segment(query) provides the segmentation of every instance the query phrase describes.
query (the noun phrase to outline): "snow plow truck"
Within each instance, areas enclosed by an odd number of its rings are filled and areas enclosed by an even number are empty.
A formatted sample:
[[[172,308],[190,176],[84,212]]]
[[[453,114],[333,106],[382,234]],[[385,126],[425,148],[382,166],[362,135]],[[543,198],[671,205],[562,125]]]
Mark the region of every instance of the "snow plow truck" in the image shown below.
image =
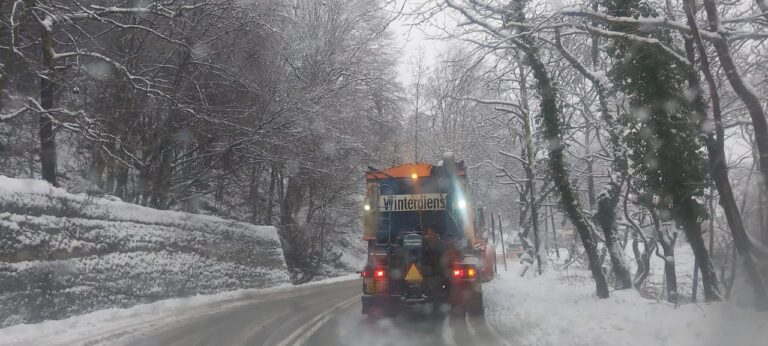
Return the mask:
[[[473,208],[468,194],[466,169],[463,161],[455,161],[453,154],[447,152],[438,164],[413,163],[382,169],[370,167],[366,175],[366,194],[364,202],[363,240],[367,242],[367,261],[362,273],[362,313],[373,316],[396,313],[406,307],[428,314],[435,313],[483,314],[483,297],[482,284],[493,278],[495,267],[495,248],[489,241],[484,228],[481,208]]]

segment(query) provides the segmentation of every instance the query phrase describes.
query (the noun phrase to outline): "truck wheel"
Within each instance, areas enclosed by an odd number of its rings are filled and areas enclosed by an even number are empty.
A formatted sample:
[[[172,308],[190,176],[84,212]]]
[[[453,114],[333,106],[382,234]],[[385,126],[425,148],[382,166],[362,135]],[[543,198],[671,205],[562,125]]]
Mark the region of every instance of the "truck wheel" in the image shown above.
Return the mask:
[[[473,292],[472,296],[470,298],[467,303],[467,311],[469,315],[474,316],[480,316],[484,314],[484,307],[482,287],[478,285],[479,289]]]

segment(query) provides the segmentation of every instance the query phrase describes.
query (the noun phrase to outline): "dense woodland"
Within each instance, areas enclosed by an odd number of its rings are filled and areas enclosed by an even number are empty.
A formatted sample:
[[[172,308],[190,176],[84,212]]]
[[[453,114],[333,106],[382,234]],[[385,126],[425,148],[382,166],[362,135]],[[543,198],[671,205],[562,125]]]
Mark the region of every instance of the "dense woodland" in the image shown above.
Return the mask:
[[[671,302],[728,299],[737,280],[748,287],[750,304],[767,308],[765,275],[767,231],[768,126],[766,120],[768,14],[766,3],[743,1],[716,4],[713,0],[695,1],[590,1],[580,2],[448,0],[414,7],[412,16],[432,27],[435,36],[463,43],[429,73],[435,81],[425,89],[440,91],[428,95],[422,130],[444,141],[440,144],[470,157],[473,166],[489,168],[494,193],[486,198],[492,208],[518,220],[522,243],[529,251],[531,262],[539,272],[546,270],[554,229],[574,228],[574,239],[560,239],[555,247],[570,246],[568,263],[578,260],[591,270],[599,297],[608,297],[611,283],[616,289],[636,288],[645,292],[651,260],[658,256],[665,264],[664,297]],[[694,284],[685,292],[677,287],[674,251],[683,243],[693,249],[697,269],[691,268]],[[463,136],[451,136],[453,125],[461,124]]]
[[[730,299],[733,286],[743,283],[751,294],[744,301],[766,309],[768,266],[768,154],[768,4],[762,0],[719,2],[712,0],[605,0],[583,1],[475,0],[398,1],[340,0],[267,0],[67,1],[6,0],[0,3],[0,175],[43,179],[58,185],[158,208],[212,213],[256,223],[278,225],[289,262],[301,280],[310,279],[317,264],[334,260],[327,239],[358,232],[363,173],[367,166],[387,166],[416,160],[434,163],[447,150],[468,162],[474,200],[489,215],[501,215],[509,232],[517,233],[537,273],[550,269],[547,259],[565,249],[566,264],[581,263],[592,271],[598,297],[608,297],[610,288],[647,290],[650,261],[658,259],[665,263],[664,298],[671,302]],[[399,20],[451,44],[434,64],[421,59],[403,62],[390,26]],[[692,291],[677,289],[674,251],[684,242],[696,256]],[[397,79],[398,63],[412,64],[410,82],[403,86]],[[574,229],[573,237],[556,238],[560,229]]]
[[[127,201],[157,208],[209,212],[262,224],[280,225],[296,259],[323,253],[308,246],[323,241],[325,229],[349,229],[355,218],[358,207],[354,198],[359,192],[364,164],[390,164],[393,156],[378,143],[391,143],[398,126],[400,89],[395,81],[396,56],[387,28],[395,16],[385,8],[386,3],[373,1],[223,1],[219,0],[139,1],[25,1],[0,2],[2,61],[0,66],[2,174],[14,177],[33,177],[85,192],[110,194]],[[296,263],[297,267],[309,270],[308,263]]]

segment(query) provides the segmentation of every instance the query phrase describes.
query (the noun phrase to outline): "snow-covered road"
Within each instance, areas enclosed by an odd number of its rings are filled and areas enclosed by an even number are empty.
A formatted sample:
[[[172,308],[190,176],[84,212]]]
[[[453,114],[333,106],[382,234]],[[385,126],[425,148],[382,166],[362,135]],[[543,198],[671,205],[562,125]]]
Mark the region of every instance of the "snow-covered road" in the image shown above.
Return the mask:
[[[486,319],[457,318],[452,316],[431,319],[402,316],[370,320],[360,313],[360,283],[358,275],[353,275],[296,286],[240,290],[211,295],[165,300],[124,309],[108,309],[60,320],[0,329],[0,345],[293,345],[297,344],[318,345],[542,345],[661,345],[763,345],[768,336],[768,314],[738,307],[728,303],[671,305],[661,300],[644,299],[634,290],[614,291],[609,299],[597,299],[588,272],[582,269],[551,270],[540,276],[519,277],[519,264],[514,264],[484,287]]]
[[[122,310],[107,310],[59,321],[48,321],[40,324],[16,326],[0,330],[0,344],[23,344],[70,345],[74,344],[169,345],[357,345],[363,342],[368,345],[498,345],[503,343],[481,318],[457,317],[448,316],[430,319],[402,316],[369,320],[360,313],[360,283],[354,276],[296,287],[288,287],[259,290],[246,290],[210,296],[169,300]]]

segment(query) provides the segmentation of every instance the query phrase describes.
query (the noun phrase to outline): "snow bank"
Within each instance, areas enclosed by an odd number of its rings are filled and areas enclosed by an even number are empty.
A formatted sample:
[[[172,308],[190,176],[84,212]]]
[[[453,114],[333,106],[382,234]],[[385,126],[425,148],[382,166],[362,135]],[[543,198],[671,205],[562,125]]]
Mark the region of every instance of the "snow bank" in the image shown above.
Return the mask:
[[[209,216],[157,210],[123,202],[115,198],[71,194],[38,180],[12,179],[0,175],[0,326],[62,318],[105,308],[124,307],[179,296],[214,293],[233,289],[267,287],[289,282],[289,277],[276,229],[270,226],[258,226]]]
[[[551,270],[541,276],[521,278],[517,274],[520,266],[515,264],[506,272],[501,272],[499,277],[485,286],[484,293],[486,300],[486,318],[490,325],[513,344],[526,345],[704,345],[764,345],[768,337],[768,314],[739,308],[728,303],[700,304],[687,304],[676,307],[670,304],[642,298],[635,290],[614,291],[609,299],[600,300],[594,295],[594,285],[587,271],[575,269],[562,272]]]

